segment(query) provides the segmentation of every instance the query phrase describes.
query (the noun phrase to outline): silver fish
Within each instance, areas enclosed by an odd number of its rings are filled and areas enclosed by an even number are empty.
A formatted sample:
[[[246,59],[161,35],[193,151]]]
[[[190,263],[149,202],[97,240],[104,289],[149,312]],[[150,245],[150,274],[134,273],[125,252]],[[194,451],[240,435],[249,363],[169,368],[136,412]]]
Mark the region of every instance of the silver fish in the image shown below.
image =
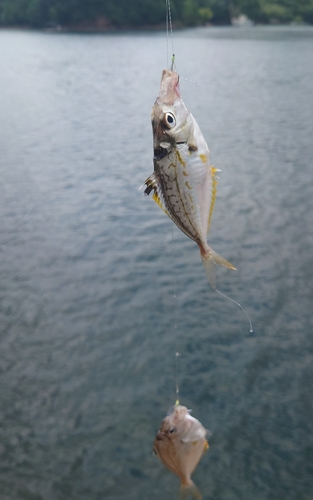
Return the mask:
[[[145,182],[145,194],[149,195],[154,190],[153,198],[156,202],[180,229],[184,233],[198,244],[202,260],[211,286],[216,290],[216,264],[235,270],[234,266],[215,252],[207,243],[207,237],[213,212],[216,195],[217,180],[216,175],[217,169],[209,164],[209,149],[198,125],[192,114],[188,111],[180,95],[179,82],[179,77],[176,72],[164,69],[162,75],[160,91],[152,109],[151,115],[153,132],[154,148],[154,172]]]
[[[190,411],[184,406],[178,404],[171,408],[162,422],[161,427],[156,436],[153,448],[154,452],[168,469],[179,477],[181,481],[181,486],[179,495],[179,499],[185,498],[189,495],[193,496],[196,500],[202,500],[202,495],[191,479],[191,475],[198,464],[202,456],[209,447],[206,437],[207,431],[198,420],[190,415]]]

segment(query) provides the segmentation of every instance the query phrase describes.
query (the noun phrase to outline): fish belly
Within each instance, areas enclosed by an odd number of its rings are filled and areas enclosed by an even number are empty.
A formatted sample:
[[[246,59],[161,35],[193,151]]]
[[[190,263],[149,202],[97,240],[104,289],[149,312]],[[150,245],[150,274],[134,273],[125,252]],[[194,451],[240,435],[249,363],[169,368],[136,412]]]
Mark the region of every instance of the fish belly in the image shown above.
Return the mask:
[[[204,445],[206,441],[204,438],[195,442],[190,442],[182,444],[182,454],[184,457],[184,465],[183,469],[186,477],[190,477],[193,472],[197,466],[203,454],[204,450]]]
[[[155,172],[161,186],[162,195],[168,214],[173,221],[187,236],[195,241],[199,244],[205,245],[207,236],[209,216],[211,188],[211,175],[210,168],[201,159],[198,153],[189,154],[188,146],[184,145],[185,147],[175,149],[165,158],[158,162],[155,162]]]

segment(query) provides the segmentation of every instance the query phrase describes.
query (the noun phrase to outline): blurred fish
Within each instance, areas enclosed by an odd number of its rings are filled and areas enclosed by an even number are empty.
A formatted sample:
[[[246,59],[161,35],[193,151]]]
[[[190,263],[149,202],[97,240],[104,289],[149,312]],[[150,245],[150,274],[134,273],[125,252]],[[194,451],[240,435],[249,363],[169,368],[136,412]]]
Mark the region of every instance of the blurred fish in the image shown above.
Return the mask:
[[[191,479],[191,475],[195,469],[205,451],[210,447],[206,439],[207,431],[198,420],[190,415],[190,410],[178,404],[169,409],[167,416],[162,421],[161,427],[156,436],[153,449],[155,453],[167,468],[179,477],[181,481],[181,485],[179,499],[183,499],[190,495],[197,500],[202,500],[202,495]]]
[[[217,169],[209,164],[209,150],[197,123],[182,101],[179,86],[179,76],[175,71],[163,70],[159,95],[154,104],[151,117],[152,121],[154,146],[154,172],[145,182],[145,194],[149,195],[152,190],[154,200],[184,233],[198,244],[205,269],[211,286],[216,289],[216,264],[235,270],[234,266],[215,252],[207,243],[207,237],[215,203],[217,179],[216,175]]]

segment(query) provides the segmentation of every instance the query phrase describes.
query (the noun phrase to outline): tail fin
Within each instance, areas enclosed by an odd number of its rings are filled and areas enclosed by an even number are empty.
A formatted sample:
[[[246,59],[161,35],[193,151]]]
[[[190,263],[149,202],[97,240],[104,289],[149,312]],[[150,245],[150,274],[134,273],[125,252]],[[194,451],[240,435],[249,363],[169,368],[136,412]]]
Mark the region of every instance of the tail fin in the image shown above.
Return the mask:
[[[236,269],[233,265],[210,248],[204,256],[201,252],[201,258],[210,284],[215,291],[216,288],[216,264],[220,265],[229,269],[236,270]]]
[[[181,485],[179,494],[178,499],[179,500],[184,500],[190,497],[194,498],[196,500],[202,500],[202,498],[203,498],[201,493],[191,479],[189,485]]]

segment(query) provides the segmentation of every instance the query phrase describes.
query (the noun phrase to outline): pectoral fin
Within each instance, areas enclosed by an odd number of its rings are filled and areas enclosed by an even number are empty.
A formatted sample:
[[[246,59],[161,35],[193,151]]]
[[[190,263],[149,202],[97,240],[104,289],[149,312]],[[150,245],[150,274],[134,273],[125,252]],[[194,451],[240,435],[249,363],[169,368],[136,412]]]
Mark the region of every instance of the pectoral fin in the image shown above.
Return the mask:
[[[156,203],[164,212],[167,215],[169,215],[165,207],[160,186],[156,177],[155,173],[154,173],[143,183],[146,187],[145,191],[144,192],[148,197],[153,189],[154,192],[152,198]]]

